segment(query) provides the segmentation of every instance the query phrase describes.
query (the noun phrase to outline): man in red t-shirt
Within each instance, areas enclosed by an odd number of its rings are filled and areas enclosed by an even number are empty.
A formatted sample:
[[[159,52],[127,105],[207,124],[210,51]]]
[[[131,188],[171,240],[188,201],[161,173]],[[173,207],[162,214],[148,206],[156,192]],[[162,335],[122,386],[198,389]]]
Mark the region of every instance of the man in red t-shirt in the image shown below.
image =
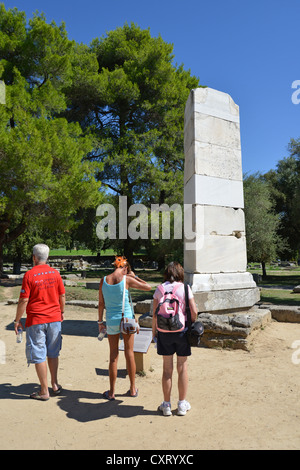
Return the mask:
[[[26,331],[26,353],[28,364],[32,363],[35,364],[36,370],[41,386],[40,391],[34,393],[29,397],[44,401],[49,399],[49,394],[47,378],[47,358],[51,377],[52,390],[54,395],[61,393],[61,387],[58,383],[57,379],[58,363],[58,358],[61,347],[61,323],[63,319],[65,300],[65,289],[59,272],[46,264],[49,254],[49,246],[42,244],[38,244],[33,247],[33,261],[34,267],[24,274],[14,325],[16,334],[19,327],[23,328],[20,320],[26,309],[27,318],[25,323]]]

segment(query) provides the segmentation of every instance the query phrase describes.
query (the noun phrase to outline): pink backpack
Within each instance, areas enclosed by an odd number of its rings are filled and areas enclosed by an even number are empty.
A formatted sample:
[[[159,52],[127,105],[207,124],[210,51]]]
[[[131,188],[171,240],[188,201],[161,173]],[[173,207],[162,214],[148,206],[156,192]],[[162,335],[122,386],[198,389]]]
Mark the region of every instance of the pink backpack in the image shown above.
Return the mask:
[[[173,290],[169,292],[165,291],[163,286],[159,284],[158,288],[163,295],[158,305],[155,313],[156,317],[156,322],[157,330],[161,332],[166,332],[170,333],[183,331],[185,327],[185,315],[181,307],[181,304],[179,299],[175,293],[180,284],[173,286]]]

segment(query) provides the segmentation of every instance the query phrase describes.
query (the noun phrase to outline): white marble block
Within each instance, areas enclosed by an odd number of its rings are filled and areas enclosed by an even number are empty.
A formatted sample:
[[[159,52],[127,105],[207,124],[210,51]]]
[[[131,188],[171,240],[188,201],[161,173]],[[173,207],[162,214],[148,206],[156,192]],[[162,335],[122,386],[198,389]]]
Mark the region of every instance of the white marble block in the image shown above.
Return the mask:
[[[186,104],[185,115],[185,128],[184,147],[185,151],[184,202],[189,208],[190,224],[185,218],[185,229],[189,224],[189,230],[185,230],[184,266],[186,278],[191,285],[197,302],[206,310],[228,310],[228,303],[230,298],[230,309],[235,310],[253,306],[259,298],[259,292],[251,275],[247,271],[246,236],[245,232],[244,207],[239,118],[239,108],[228,94],[208,88],[199,88],[191,92]],[[223,293],[225,298],[223,308],[220,302]],[[205,303],[203,296],[205,292]]]

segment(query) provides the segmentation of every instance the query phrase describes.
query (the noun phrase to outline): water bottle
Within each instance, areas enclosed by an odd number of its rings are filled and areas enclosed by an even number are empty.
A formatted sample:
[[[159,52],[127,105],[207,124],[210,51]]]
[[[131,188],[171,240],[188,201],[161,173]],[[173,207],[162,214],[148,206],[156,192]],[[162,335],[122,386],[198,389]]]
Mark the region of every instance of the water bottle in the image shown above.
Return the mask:
[[[157,347],[157,337],[155,337],[157,336],[153,337],[154,345],[155,350]]]
[[[18,328],[17,337],[16,341],[18,342],[16,343],[21,343],[23,338],[23,336],[22,338],[23,332],[22,328]]]
[[[102,341],[106,333],[106,329],[102,329],[98,336],[98,340],[101,341]]]

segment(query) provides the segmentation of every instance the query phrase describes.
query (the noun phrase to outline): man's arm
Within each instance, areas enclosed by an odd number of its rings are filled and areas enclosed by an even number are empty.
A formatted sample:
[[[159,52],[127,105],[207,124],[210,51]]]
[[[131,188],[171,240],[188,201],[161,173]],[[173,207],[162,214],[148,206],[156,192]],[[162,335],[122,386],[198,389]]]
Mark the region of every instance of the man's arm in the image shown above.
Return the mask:
[[[17,335],[18,329],[21,325],[22,330],[23,328],[23,327],[20,321],[26,309],[28,302],[29,298],[19,298],[17,309],[16,316],[14,323],[15,334],[16,333]]]
[[[59,301],[61,312],[61,321],[65,320],[64,319],[64,315],[65,301],[65,294],[61,294],[59,297]]]

